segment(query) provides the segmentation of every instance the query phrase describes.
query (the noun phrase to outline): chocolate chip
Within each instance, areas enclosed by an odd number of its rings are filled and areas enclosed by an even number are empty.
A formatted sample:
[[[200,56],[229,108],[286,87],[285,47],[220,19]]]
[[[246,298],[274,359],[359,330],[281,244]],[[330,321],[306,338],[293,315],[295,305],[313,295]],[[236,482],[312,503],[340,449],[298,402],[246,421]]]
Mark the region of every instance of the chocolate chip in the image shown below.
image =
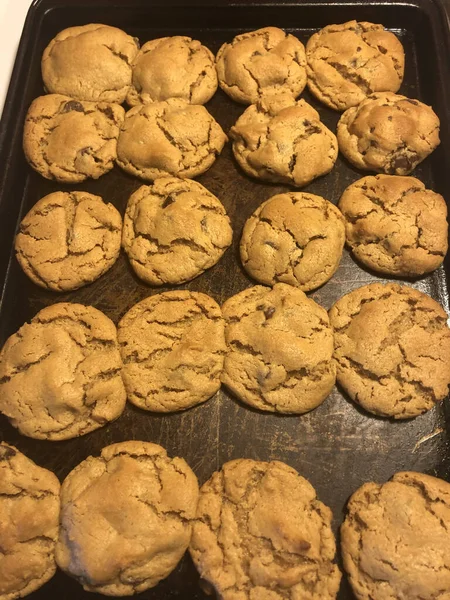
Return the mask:
[[[138,38],[137,37],[133,37],[133,40],[135,44],[138,49],[140,48],[140,42]]]
[[[321,133],[321,128],[315,125],[312,125],[310,124],[306,127],[305,132],[307,135],[311,135],[315,133]]]
[[[382,46],[378,45],[378,50],[379,48],[380,53],[385,54],[387,53],[387,49]]]
[[[201,223],[201,229],[206,232],[207,230],[207,220],[205,215],[201,220],[200,225]]]
[[[7,460],[11,458],[17,454],[17,452],[12,448],[4,446],[0,446],[0,460]]]
[[[418,101],[410,99],[406,99],[406,101],[416,106],[419,104]]]
[[[411,169],[412,165],[412,161],[409,157],[403,156],[399,156],[392,161],[391,166],[391,171],[394,172],[399,169]]]
[[[73,111],[80,112],[84,112],[84,108],[82,104],[81,103],[77,101],[72,100],[67,102],[66,103],[61,112],[65,113]]]
[[[102,113],[110,119],[114,120],[114,114],[112,108],[108,106],[108,107],[100,109]]]
[[[252,54],[252,58],[254,56],[261,56],[262,54],[262,53],[258,51],[254,51]]]
[[[387,117],[387,119],[388,121],[392,122],[393,117],[391,115]]]
[[[162,205],[162,207],[163,209],[167,207],[171,204],[175,202],[175,200],[172,195],[169,195],[164,201]]]
[[[356,50],[358,52],[360,52],[362,49],[359,45]]]
[[[265,310],[264,311],[264,315],[266,319],[267,320],[273,317],[274,312],[275,314],[275,309],[274,307],[270,307]]]
[[[264,244],[269,246],[275,249],[279,248],[278,247],[276,244],[270,241],[265,241]]]

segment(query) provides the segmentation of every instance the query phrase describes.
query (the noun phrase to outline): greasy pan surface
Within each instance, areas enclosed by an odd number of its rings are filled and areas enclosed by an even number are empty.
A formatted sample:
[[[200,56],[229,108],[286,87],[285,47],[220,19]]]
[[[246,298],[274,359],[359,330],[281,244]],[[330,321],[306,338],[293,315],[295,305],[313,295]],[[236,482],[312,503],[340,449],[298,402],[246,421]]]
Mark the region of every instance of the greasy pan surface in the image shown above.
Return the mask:
[[[4,284],[0,317],[0,343],[45,306],[60,301],[80,302],[102,310],[116,322],[137,301],[170,288],[151,288],[136,279],[123,253],[112,269],[98,281],[78,291],[59,295],[41,290],[22,273],[11,252],[13,236],[21,218],[39,198],[53,191],[74,189],[99,194],[123,213],[129,195],[143,183],[116,168],[100,179],[71,187],[44,180],[26,164],[21,148],[22,127],[26,110],[33,98],[44,93],[39,69],[42,51],[55,34],[65,27],[98,22],[117,26],[144,41],[173,34],[189,35],[207,45],[213,52],[242,31],[270,25],[279,26],[298,36],[303,43],[320,27],[353,19],[383,23],[398,34],[406,51],[406,73],[400,93],[431,103],[441,119],[441,147],[411,174],[450,200],[449,34],[441,5],[431,0],[396,2],[297,3],[265,4],[244,0],[232,5],[227,2],[122,0],[43,0],[32,7],[23,36],[0,131],[0,284]],[[374,417],[360,410],[336,387],[322,406],[307,415],[281,416],[253,411],[222,390],[207,403],[181,413],[161,416],[143,412],[129,404],[120,420],[81,438],[62,442],[37,441],[23,437],[0,416],[0,438],[15,445],[38,464],[54,471],[61,480],[82,460],[109,444],[130,439],[147,440],[163,445],[171,456],[181,455],[195,471],[201,484],[227,460],[243,457],[261,460],[282,459],[312,482],[321,500],[333,509],[335,531],[342,522],[346,500],[365,481],[385,482],[398,470],[418,470],[450,480],[450,405],[448,401],[412,421],[394,422]],[[227,209],[234,231],[234,243],[217,266],[181,288],[205,292],[220,302],[253,284],[240,267],[238,248],[243,223],[263,201],[289,187],[261,183],[246,177],[235,163],[229,143],[217,161],[198,181],[219,197]],[[381,278],[357,265],[345,249],[341,265],[331,280],[311,296],[327,309],[344,293]],[[187,555],[170,578],[140,596],[157,600],[207,598],[198,586],[198,577]],[[341,155],[331,173],[307,186],[304,191],[319,194],[336,204],[345,187],[365,174],[352,168]],[[36,599],[93,597],[60,571],[53,580],[29,597]],[[434,297],[448,309],[448,288],[446,282],[450,266],[449,260],[435,274],[407,283]],[[206,106],[227,132],[245,108],[219,91]],[[340,114],[322,106],[306,91],[301,95],[318,110],[324,123],[334,131]],[[339,599],[353,598],[344,580]]]

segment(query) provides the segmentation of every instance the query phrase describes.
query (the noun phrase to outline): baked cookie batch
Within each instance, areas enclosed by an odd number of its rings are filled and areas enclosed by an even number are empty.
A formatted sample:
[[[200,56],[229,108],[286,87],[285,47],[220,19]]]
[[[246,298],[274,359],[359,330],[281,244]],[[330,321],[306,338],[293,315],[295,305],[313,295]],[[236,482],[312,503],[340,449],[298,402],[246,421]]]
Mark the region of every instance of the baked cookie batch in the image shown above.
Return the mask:
[[[229,138],[204,106],[219,87],[232,99],[248,106],[229,132],[236,163],[250,177],[300,188],[332,170],[340,151],[357,169],[375,172],[348,185],[336,206],[320,196],[297,190],[278,194],[265,201],[246,221],[239,246],[243,268],[258,283],[219,304],[205,293],[177,289],[152,295],[129,309],[117,326],[96,308],[65,302],[46,307],[8,339],[0,354],[0,410],[23,435],[42,440],[64,440],[84,435],[120,417],[127,400],[146,412],[161,413],[179,411],[207,401],[224,385],[243,403],[261,411],[300,415],[322,404],[337,381],[355,403],[374,415],[403,420],[426,412],[447,396],[450,383],[450,331],[445,310],[428,295],[398,283],[374,283],[353,290],[335,303],[329,313],[305,293],[321,287],[337,271],[345,242],[358,262],[382,275],[420,277],[440,267],[448,249],[447,207],[444,199],[409,173],[439,145],[439,120],[430,106],[398,94],[403,78],[404,51],[397,37],[380,25],[353,21],[329,26],[312,35],[305,48],[297,38],[273,26],[239,35],[221,47],[216,57],[198,41],[184,36],[166,37],[143,44],[117,28],[96,24],[64,29],[49,43],[42,56],[42,75],[47,94],[34,100],[26,116],[23,143],[28,164],[45,178],[71,184],[102,176],[116,165],[147,183],[130,195],[124,216],[98,196],[80,191],[57,191],[39,200],[21,222],[15,241],[16,258],[26,275],[38,286],[58,292],[75,290],[98,279],[114,264],[122,246],[138,279],[153,287],[188,282],[218,263],[234,237],[231,222],[220,200],[192,178],[208,170]],[[199,489],[196,476],[183,459],[168,457],[164,448],[149,442],[129,441],[108,446],[73,469],[62,483],[6,443],[0,443],[0,573],[0,600],[14,600],[36,590],[53,576],[57,565],[89,591],[115,596],[131,595],[153,587],[174,569],[188,548],[203,581],[223,600],[333,600],[341,585],[330,509],[319,501],[311,484],[285,463],[239,459],[227,463]],[[419,473],[402,471],[385,484],[366,483],[352,495],[341,533],[343,563],[356,597],[366,600],[438,598],[450,595],[450,483]],[[299,96],[306,87],[324,105],[342,112],[336,135],[320,121],[320,114]]]

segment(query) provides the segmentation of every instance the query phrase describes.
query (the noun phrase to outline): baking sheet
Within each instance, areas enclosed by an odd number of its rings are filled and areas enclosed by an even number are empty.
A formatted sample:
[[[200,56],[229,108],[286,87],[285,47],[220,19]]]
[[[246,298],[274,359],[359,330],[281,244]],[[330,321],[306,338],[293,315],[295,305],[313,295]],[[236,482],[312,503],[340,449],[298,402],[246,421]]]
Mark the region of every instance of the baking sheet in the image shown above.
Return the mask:
[[[439,3],[432,0],[414,0],[410,2],[315,2],[291,3],[230,2],[118,0],[41,0],[31,8],[20,47],[0,129],[0,279],[3,286],[0,309],[0,344],[46,305],[67,300],[94,306],[117,322],[132,305],[149,295],[173,288],[150,288],[135,277],[123,253],[111,270],[98,281],[78,291],[60,295],[39,289],[22,273],[11,252],[13,236],[22,217],[40,197],[57,190],[81,190],[100,195],[123,213],[130,194],[144,183],[116,168],[98,180],[72,186],[46,181],[27,165],[20,147],[24,115],[33,98],[44,93],[40,72],[40,58],[44,47],[64,27],[99,22],[117,26],[144,41],[177,33],[198,39],[216,53],[221,44],[243,31],[270,25],[279,26],[298,36],[303,43],[320,27],[353,19],[380,22],[398,34],[406,51],[405,80],[399,93],[431,103],[441,119],[441,147],[411,174],[450,199],[449,82],[449,31]],[[37,463],[54,471],[61,480],[80,462],[110,443],[134,439],[153,441],[187,460],[202,483],[227,460],[244,457],[260,460],[283,460],[312,482],[321,500],[333,509],[335,532],[342,521],[346,499],[365,481],[386,481],[398,470],[418,470],[450,480],[450,407],[448,401],[412,421],[394,422],[372,416],[360,410],[336,387],[327,400],[313,412],[300,416],[283,416],[253,411],[222,390],[207,403],[183,412],[163,416],[144,412],[129,404],[118,421],[80,438],[62,442],[32,440],[22,436],[0,416],[0,438],[16,446]],[[193,281],[176,288],[207,292],[221,304],[226,298],[254,284],[239,265],[239,241],[244,222],[261,203],[273,195],[293,188],[259,182],[245,176],[234,160],[228,143],[214,166],[197,179],[223,202],[231,219],[234,232],[234,243],[217,265]],[[342,295],[371,281],[386,281],[356,264],[345,249],[340,268],[326,285],[309,295],[327,309]],[[198,585],[198,576],[187,555],[168,579],[139,597],[157,600],[207,598]],[[346,186],[366,174],[355,169],[340,155],[332,172],[302,189],[336,203]],[[93,597],[60,571],[53,580],[29,597],[35,599],[62,598],[71,600]],[[435,298],[448,309],[448,259],[443,268],[424,278],[406,282]],[[206,106],[227,132],[246,107],[233,102],[220,89]],[[306,91],[301,95],[318,110],[324,123],[335,132],[339,114],[323,106]],[[339,596],[340,600],[353,598],[344,578]]]

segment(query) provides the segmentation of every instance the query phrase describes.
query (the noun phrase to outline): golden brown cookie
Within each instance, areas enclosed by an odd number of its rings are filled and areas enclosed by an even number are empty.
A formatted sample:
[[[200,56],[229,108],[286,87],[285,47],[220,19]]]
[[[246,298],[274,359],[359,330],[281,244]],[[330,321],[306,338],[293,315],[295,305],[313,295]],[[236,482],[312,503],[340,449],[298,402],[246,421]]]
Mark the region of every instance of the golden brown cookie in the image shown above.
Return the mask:
[[[206,294],[184,290],[166,292],[148,297],[131,308],[120,321],[118,328],[118,337],[124,365],[123,376],[129,401],[142,409],[158,412],[172,412],[188,408],[206,401],[219,390],[225,352],[224,323],[220,308],[214,300]]]
[[[38,201],[21,222],[15,240],[15,248],[17,260],[28,277],[39,286],[56,291],[68,291],[77,289],[97,279],[111,267],[119,256],[121,240],[122,222],[120,214],[113,205],[104,203],[101,197],[84,192],[56,192],[48,195]]]
[[[450,483],[418,472],[399,472],[386,484],[366,483],[353,494],[347,506],[348,513],[341,529],[341,540],[344,565],[356,598],[360,600],[390,600],[397,599],[418,600],[447,599],[450,595],[450,531],[448,525],[450,521]]]
[[[52,93],[63,94],[79,100],[103,102],[123,103],[131,84],[131,64],[139,49],[139,41],[117,28],[100,24],[89,24],[84,26],[71,27],[60,32],[49,44],[44,51],[41,64],[43,81],[47,90]]]
[[[334,331],[335,348],[334,357],[337,364],[337,380],[353,400],[373,414],[398,419],[411,418],[427,411],[447,396],[450,383],[450,330],[447,325],[447,315],[443,308],[430,297],[413,288],[396,284],[374,283],[354,290],[337,301],[330,311],[330,321]]]
[[[322,102],[331,108],[342,111],[357,105],[374,92],[390,91],[397,92],[403,80],[405,56],[402,44],[392,32],[386,31],[382,25],[352,20],[343,24],[329,25],[315,33],[308,41],[306,47],[308,86],[312,93]]]
[[[229,461],[201,487],[196,519],[193,528],[190,553],[200,576],[214,587],[219,600],[335,600],[342,575],[335,563],[335,540],[331,528],[332,514],[329,508],[319,501],[312,485],[295,470],[282,462],[262,462],[246,459]]]
[[[232,241],[232,228],[224,207],[218,199],[198,182],[172,177],[162,177],[155,180],[153,186],[142,186],[129,198],[124,219],[123,246],[136,273],[142,280],[152,285],[177,284],[189,281],[217,263]]]
[[[322,403],[331,391],[335,382],[336,370],[332,357],[333,351],[333,336],[326,311],[299,289],[283,283],[276,283],[273,288],[254,286],[239,293],[227,300],[222,307],[226,325],[225,336],[228,349],[225,359],[222,381],[239,399],[253,407],[264,411],[301,414],[310,411]]]
[[[118,418],[125,407],[126,395],[121,376],[122,365],[117,342],[117,335],[114,323],[98,310],[90,306],[68,303],[57,303],[42,309],[30,322],[25,324],[7,340],[0,354],[0,410],[22,434],[34,438],[56,441],[78,437],[96,429]]]
[[[315,109],[303,100],[297,102],[286,96],[275,98],[266,96],[261,102],[246,109],[230,131],[230,136],[233,140],[233,154],[241,167],[249,176],[272,182],[286,183],[298,187],[303,187],[315,179],[330,172],[336,161],[338,153],[337,137],[320,121],[320,117]]]
[[[287,92],[294,98],[300,95],[306,84],[306,66],[305,49],[302,43],[294,36],[276,27],[267,27],[254,31],[241,34],[235,37],[232,42],[223,44],[216,56],[216,63],[219,82],[220,87],[235,101],[246,104],[256,103],[264,91],[276,94],[280,92]]]
[[[111,596],[133,595],[153,587],[172,572],[188,547],[198,499],[198,483],[195,475],[182,458],[169,458],[163,447],[148,442],[128,441],[104,447],[99,458],[90,456],[69,473],[61,487],[61,527],[56,552],[57,565],[81,583],[85,590]]]
[[[0,441],[0,600],[14,600],[26,596],[39,588],[52,578],[56,570],[55,555],[55,546],[58,535],[60,504],[60,484],[55,475],[49,471],[38,466],[12,446]]]
[[[322,285],[332,277],[339,265],[345,240],[345,231],[344,220],[339,210],[330,202],[319,196],[312,194],[298,192],[275,195],[263,203],[251,216],[245,224],[240,245],[240,256],[245,269],[255,280],[267,285],[273,285],[278,282],[286,283],[297,287],[304,291],[310,291]]]
[[[412,177],[378,175],[365,177],[353,183],[344,191],[338,205],[346,221],[346,240],[355,257],[368,267],[382,273],[404,276],[418,276],[435,270],[442,264],[448,248],[447,204],[442,196],[426,188],[422,182]]]
[[[218,85],[214,56],[209,49],[196,40],[183,36],[174,36],[152,40],[143,45],[133,62],[132,67],[133,71],[132,84],[127,96],[127,103],[132,106],[162,101],[172,98],[180,98],[192,104],[205,104],[216,92]]]
[[[413,99],[387,92],[373,93],[358,105],[345,111],[338,122],[337,135],[340,151],[353,165],[360,169],[399,175],[407,175],[440,144],[439,133],[440,121],[431,107]]]
[[[125,112],[121,106],[114,104],[82,102],[57,94],[50,94],[34,99],[28,111],[24,125],[23,145],[26,158],[30,165],[45,178],[68,183],[78,183],[90,178],[96,179],[112,169],[116,158],[117,140]]]
[[[174,98],[165,101],[136,107],[127,112],[120,133],[117,148],[117,164],[127,172],[142,179],[151,181],[169,174],[186,178],[192,178],[204,172],[212,166],[228,138],[220,126],[203,106],[192,105],[181,99]]]

